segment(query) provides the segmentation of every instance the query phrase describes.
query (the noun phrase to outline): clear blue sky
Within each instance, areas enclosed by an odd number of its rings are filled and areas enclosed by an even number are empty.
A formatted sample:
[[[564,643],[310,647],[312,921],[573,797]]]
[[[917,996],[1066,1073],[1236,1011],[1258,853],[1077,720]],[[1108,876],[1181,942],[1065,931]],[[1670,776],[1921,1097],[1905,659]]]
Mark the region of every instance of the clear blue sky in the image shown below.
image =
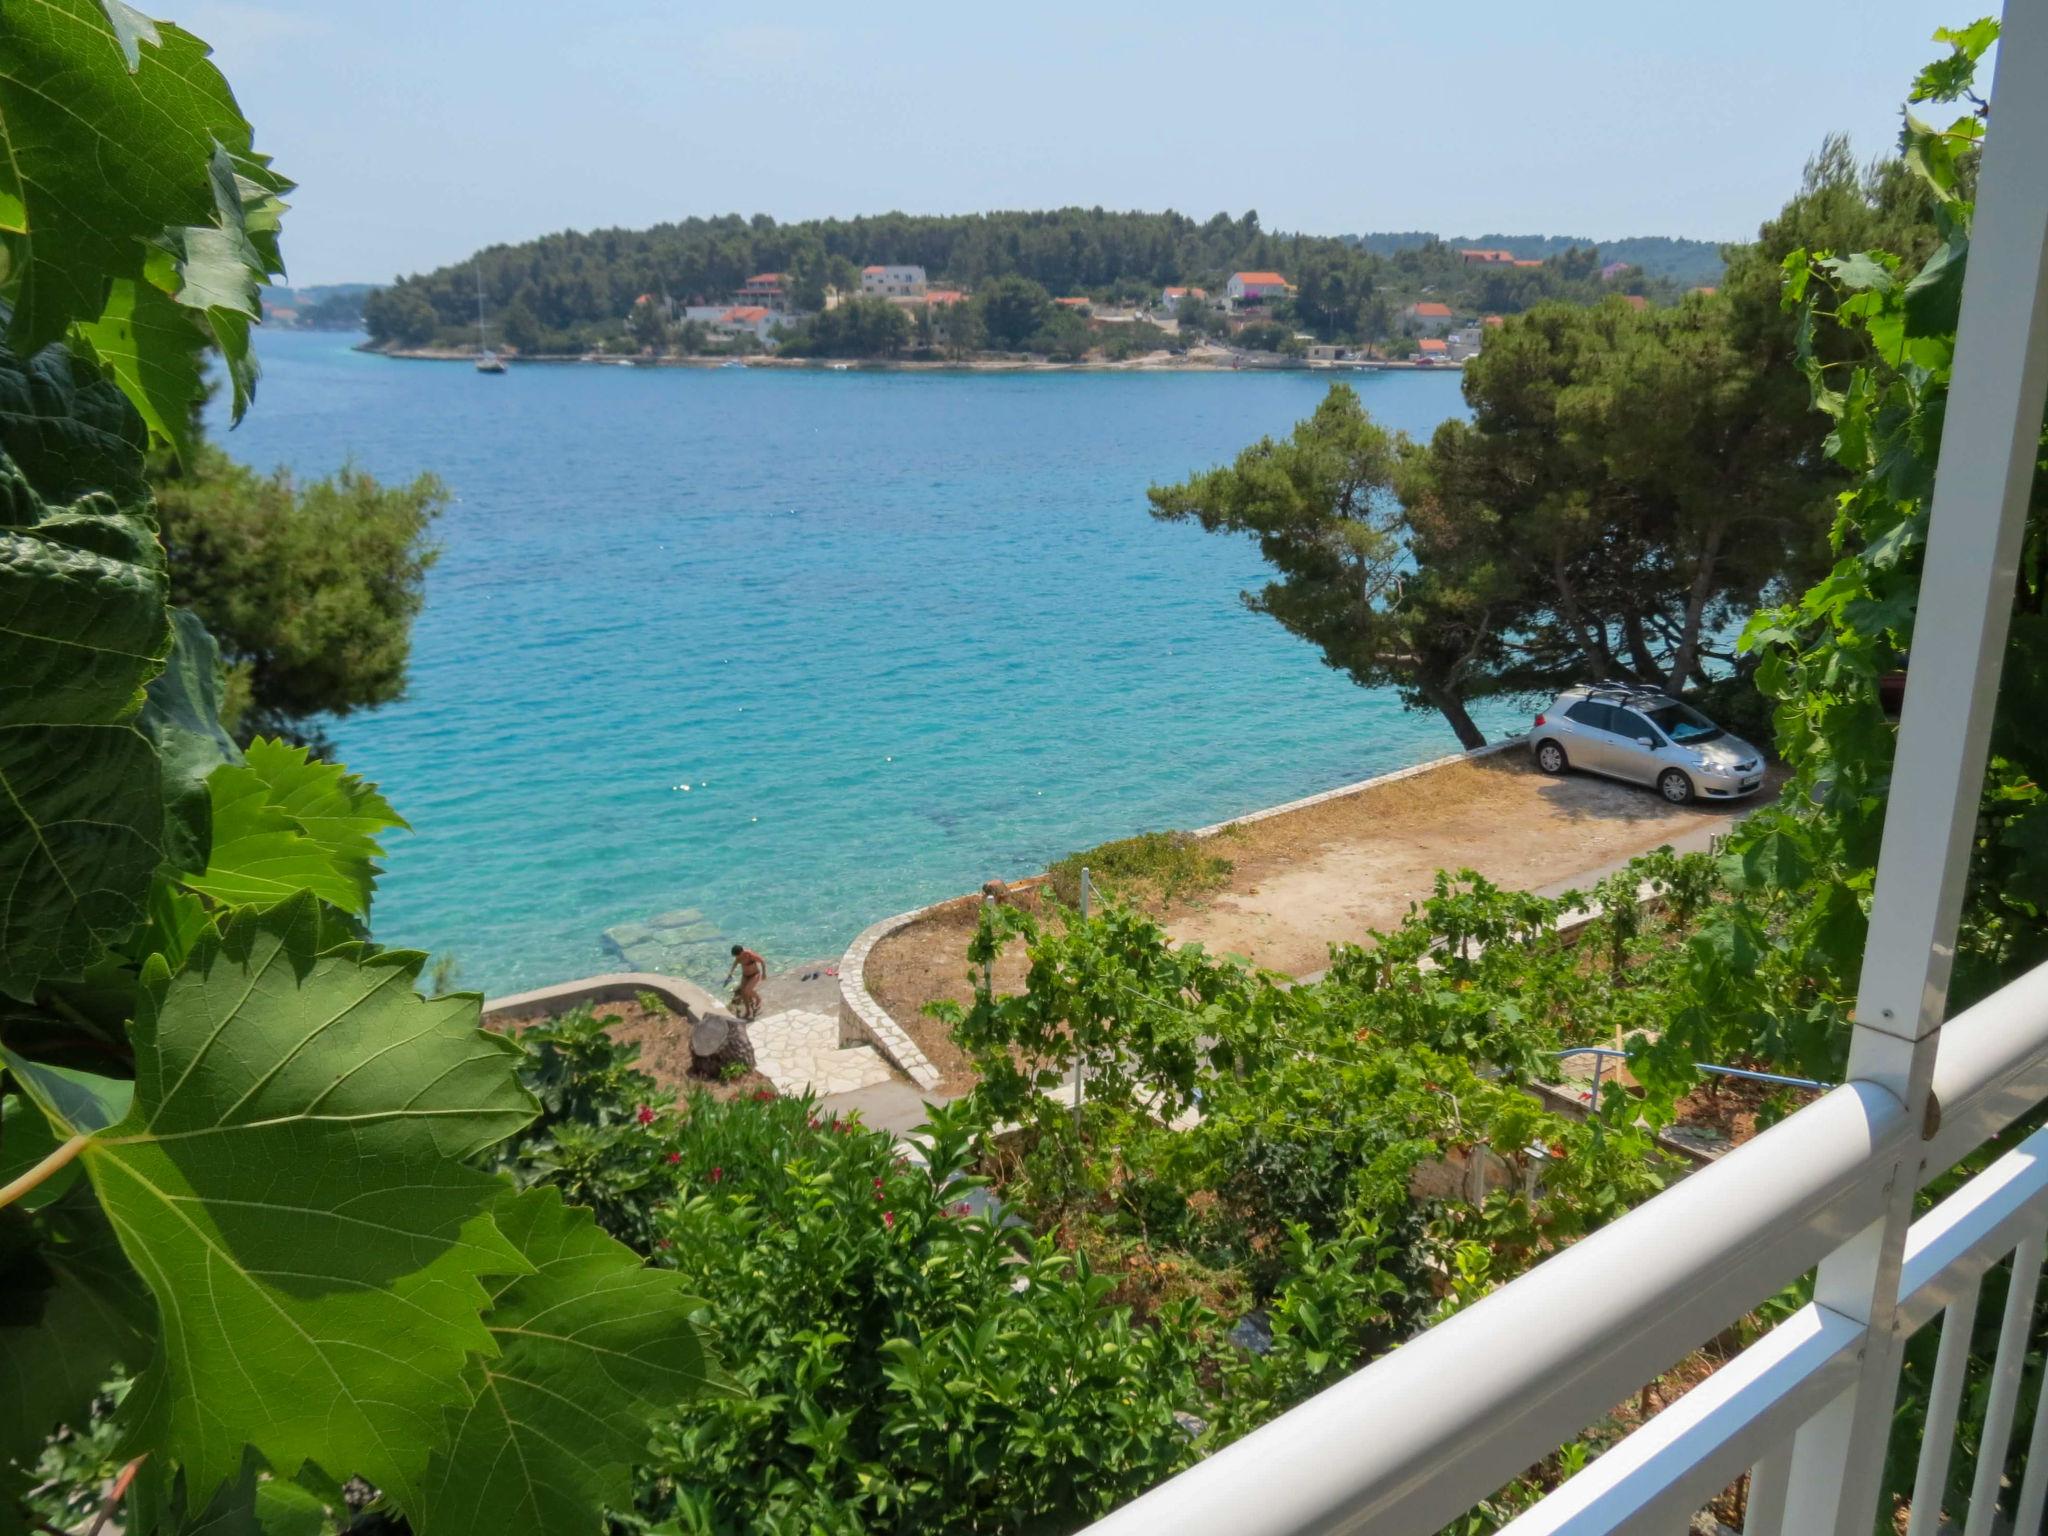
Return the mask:
[[[783,219],[889,210],[949,212],[1072,204],[1209,213],[1257,208],[1267,228],[1335,233],[1368,229],[1743,238],[1791,192],[1803,161],[1830,129],[1848,131],[1863,155],[1890,147],[1904,90],[1937,25],[1958,25],[1991,8],[1984,0],[1769,0],[1560,6],[1552,0],[1322,4],[1097,3],[817,5],[798,0],[745,8],[640,0],[161,0],[155,8],[209,40],[278,167],[301,183],[285,242],[293,281],[383,280],[460,258],[478,246],[566,228],[636,227],[693,214],[766,212]]]

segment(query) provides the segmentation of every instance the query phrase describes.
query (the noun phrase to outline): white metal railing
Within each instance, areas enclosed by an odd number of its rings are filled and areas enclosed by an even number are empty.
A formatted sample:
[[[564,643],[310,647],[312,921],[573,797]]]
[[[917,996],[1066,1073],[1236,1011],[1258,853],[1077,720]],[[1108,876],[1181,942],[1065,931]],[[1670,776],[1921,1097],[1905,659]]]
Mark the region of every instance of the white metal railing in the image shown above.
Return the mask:
[[[1904,1342],[1917,1329],[1944,1318],[1917,1465],[1911,1536],[1938,1531],[1983,1276],[2011,1258],[2007,1305],[1984,1404],[1963,1536],[1988,1536],[2009,1502],[2018,1532],[2038,1533],[2048,1493],[2048,1402],[2037,1403],[2021,1487],[2006,1486],[2048,1224],[2048,1129],[2037,1133],[1915,1220],[1917,1191],[2048,1099],[2048,966],[1944,1024],[1955,943],[2048,386],[2048,90],[2048,0],[2010,0],[2006,7],[1909,671],[1845,1083],[1734,1153],[1092,1527],[1093,1536],[1291,1536],[1328,1532],[1429,1536],[1514,1479],[1770,1296],[1812,1271],[1815,1300],[1511,1523],[1514,1536],[1679,1533],[1717,1492],[1751,1472],[1744,1536],[1869,1536],[1875,1527]]]

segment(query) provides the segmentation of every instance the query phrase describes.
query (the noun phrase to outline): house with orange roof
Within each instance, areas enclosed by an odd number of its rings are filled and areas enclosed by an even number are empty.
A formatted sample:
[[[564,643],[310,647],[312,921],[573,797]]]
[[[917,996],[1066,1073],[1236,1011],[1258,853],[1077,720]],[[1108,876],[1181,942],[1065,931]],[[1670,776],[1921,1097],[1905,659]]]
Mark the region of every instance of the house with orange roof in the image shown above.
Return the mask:
[[[1487,314],[1482,317],[1482,325],[1489,328],[1496,328],[1504,326],[1505,322],[1504,317],[1498,314]]]
[[[879,264],[863,267],[861,274],[861,291],[864,296],[889,298],[922,295],[928,287],[925,269],[919,265],[909,264],[897,265]]]
[[[1252,271],[1231,273],[1226,285],[1226,297],[1232,308],[1262,307],[1268,299],[1284,298],[1292,291],[1281,273],[1267,271]]]
[[[1514,259],[1511,264],[1518,268],[1541,268],[1545,263],[1540,259]]]
[[[1424,337],[1417,340],[1418,355],[1417,362],[1425,364],[1446,362],[1450,360],[1450,349],[1446,340],[1434,337]]]
[[[1085,313],[1090,309],[1092,302],[1087,296],[1062,296],[1055,298],[1053,302],[1058,306]]]
[[[1169,314],[1177,314],[1183,302],[1191,300],[1197,303],[1205,303],[1209,296],[1206,290],[1200,287],[1182,286],[1166,286],[1162,290],[1160,307]]]
[[[1458,251],[1462,260],[1469,264],[1512,264],[1517,260],[1511,251],[1498,249],[1462,248]]]
[[[737,306],[762,306],[778,313],[787,311],[790,306],[788,294],[788,274],[775,272],[757,274],[748,278],[733,297]]]
[[[711,324],[711,329],[718,334],[729,336],[750,335],[765,346],[772,345],[775,330],[782,324],[784,316],[762,305],[735,305],[723,310]]]
[[[1439,301],[1425,300],[1408,306],[1404,313],[1412,331],[1417,334],[1439,335],[1451,329],[1456,317],[1449,306]]]

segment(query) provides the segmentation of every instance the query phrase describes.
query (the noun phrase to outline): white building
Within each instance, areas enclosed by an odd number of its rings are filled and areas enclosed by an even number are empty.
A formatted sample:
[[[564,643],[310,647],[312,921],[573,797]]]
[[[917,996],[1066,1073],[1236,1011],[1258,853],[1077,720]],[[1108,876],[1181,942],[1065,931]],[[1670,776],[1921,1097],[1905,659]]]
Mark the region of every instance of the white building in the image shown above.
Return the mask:
[[[1285,298],[1290,290],[1284,278],[1275,271],[1233,272],[1226,283],[1226,297],[1233,308],[1262,306],[1267,300]]]
[[[894,297],[921,295],[926,291],[927,281],[925,269],[917,265],[873,265],[863,268],[861,275],[862,293],[867,296]]]
[[[1200,287],[1180,286],[1167,286],[1162,289],[1160,306],[1167,314],[1178,314],[1183,302],[1191,302],[1198,305],[1206,303],[1209,297],[1206,291]]]

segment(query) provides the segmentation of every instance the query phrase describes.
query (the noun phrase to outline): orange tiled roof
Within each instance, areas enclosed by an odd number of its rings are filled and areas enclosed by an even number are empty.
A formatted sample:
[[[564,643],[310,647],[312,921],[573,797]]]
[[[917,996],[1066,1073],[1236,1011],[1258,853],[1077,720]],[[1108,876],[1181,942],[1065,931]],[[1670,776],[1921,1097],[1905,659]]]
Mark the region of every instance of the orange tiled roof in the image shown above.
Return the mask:
[[[1437,301],[1421,301],[1412,306],[1412,313],[1419,318],[1448,318],[1453,314],[1449,306]]]
[[[1241,272],[1233,274],[1233,278],[1246,285],[1273,286],[1286,286],[1286,281],[1282,275],[1269,271]]]
[[[1539,259],[1516,259],[1511,263],[1518,268],[1537,268],[1543,266],[1544,262]]]
[[[749,305],[733,307],[727,310],[722,317],[726,323],[743,323],[757,321],[769,315],[770,311],[766,307]]]
[[[1494,327],[1503,326],[1505,322],[1503,317],[1497,314],[1490,314],[1482,317],[1482,323],[1487,326]]]
[[[1432,353],[1443,352],[1447,350],[1447,343],[1441,339],[1433,338],[1423,338],[1418,343],[1419,349],[1426,353]]]

